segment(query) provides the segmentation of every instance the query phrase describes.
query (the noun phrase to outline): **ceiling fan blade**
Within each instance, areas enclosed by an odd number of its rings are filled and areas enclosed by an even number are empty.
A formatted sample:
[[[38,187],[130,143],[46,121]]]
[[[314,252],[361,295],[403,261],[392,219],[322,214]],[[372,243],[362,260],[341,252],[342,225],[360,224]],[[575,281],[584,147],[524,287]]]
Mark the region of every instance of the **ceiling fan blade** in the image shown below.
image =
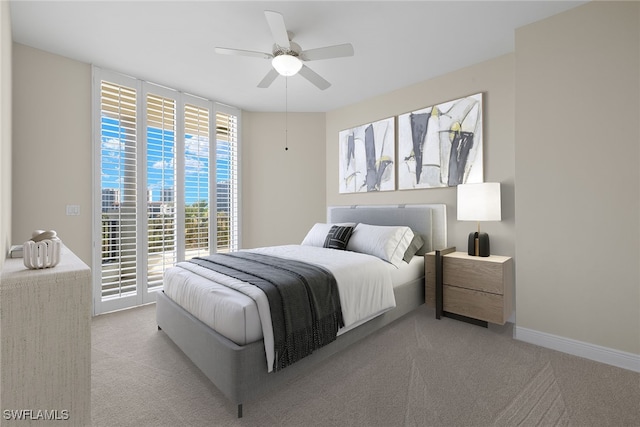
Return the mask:
[[[322,90],[324,90],[331,86],[331,84],[315,72],[305,65],[303,65],[299,72],[300,76],[301,75],[317,87]]]
[[[244,56],[259,57],[265,59],[269,59],[274,58],[272,54],[262,52],[252,51],[238,49],[226,48],[217,47],[213,50],[219,54],[233,55]]]
[[[278,76],[279,74],[273,67],[258,85],[257,87],[260,88],[268,88]]]
[[[352,56],[354,55],[354,51],[353,46],[349,43],[343,44],[330,46],[303,51],[300,55],[303,60],[309,61],[327,59]]]
[[[286,27],[284,21],[283,15],[277,12],[266,10],[264,12],[269,26],[271,30],[275,43],[279,46],[290,50],[290,43],[289,38]]]

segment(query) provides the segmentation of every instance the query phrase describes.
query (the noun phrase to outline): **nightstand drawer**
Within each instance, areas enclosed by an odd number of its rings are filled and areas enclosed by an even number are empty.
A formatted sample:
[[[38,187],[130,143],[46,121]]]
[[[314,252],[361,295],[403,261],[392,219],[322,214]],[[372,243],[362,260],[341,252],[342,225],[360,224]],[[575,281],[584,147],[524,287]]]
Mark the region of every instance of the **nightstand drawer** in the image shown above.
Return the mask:
[[[452,313],[492,323],[504,324],[512,312],[513,286],[513,260],[509,257],[494,255],[487,257],[474,257],[462,252],[450,252],[443,256],[443,311]],[[435,251],[425,255],[425,301],[428,306],[435,307],[435,288],[436,276]]]
[[[504,291],[503,276],[504,278],[503,263],[487,262],[483,260],[470,258],[466,258],[444,257],[443,268],[444,284],[503,295]]]
[[[504,312],[503,297],[499,295],[450,286],[445,285],[443,289],[444,311],[454,313],[497,324],[504,324],[505,320]]]

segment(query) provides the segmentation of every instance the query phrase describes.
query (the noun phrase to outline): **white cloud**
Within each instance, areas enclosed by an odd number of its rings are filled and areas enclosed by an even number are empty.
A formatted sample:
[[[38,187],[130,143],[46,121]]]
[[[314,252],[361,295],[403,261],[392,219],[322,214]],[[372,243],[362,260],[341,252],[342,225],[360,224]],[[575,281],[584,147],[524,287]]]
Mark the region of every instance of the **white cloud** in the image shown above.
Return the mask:
[[[194,156],[209,158],[209,138],[200,136],[191,136],[186,138],[185,139],[185,153],[188,155],[196,155]]]
[[[116,138],[111,138],[102,142],[102,148],[106,150],[116,151],[120,151],[125,149],[125,144],[118,139]]]
[[[173,167],[173,163],[170,161],[166,160],[164,161],[159,161],[153,164],[152,168],[159,169],[172,169]]]

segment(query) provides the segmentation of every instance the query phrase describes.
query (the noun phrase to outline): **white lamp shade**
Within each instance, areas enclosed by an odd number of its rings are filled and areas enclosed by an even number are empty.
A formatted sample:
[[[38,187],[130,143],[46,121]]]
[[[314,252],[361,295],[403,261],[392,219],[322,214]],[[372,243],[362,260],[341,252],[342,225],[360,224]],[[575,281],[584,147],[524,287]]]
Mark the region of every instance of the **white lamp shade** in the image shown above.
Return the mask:
[[[501,221],[501,202],[500,183],[480,183],[476,184],[461,184],[457,186],[457,219],[461,221]]]
[[[272,60],[272,65],[280,75],[287,76],[292,76],[299,72],[303,65],[300,59],[294,56],[285,54],[274,57]]]

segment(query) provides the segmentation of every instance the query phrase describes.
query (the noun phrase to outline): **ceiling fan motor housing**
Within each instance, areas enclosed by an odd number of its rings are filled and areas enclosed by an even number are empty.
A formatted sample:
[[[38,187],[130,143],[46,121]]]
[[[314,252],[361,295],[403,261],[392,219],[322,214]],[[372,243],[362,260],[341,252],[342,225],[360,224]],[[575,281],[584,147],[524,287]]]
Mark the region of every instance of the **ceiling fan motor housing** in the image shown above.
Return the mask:
[[[273,55],[274,57],[282,55],[289,55],[299,57],[301,51],[301,47],[295,42],[290,42],[290,48],[288,49],[285,47],[278,46],[277,44],[274,44],[273,49]]]

